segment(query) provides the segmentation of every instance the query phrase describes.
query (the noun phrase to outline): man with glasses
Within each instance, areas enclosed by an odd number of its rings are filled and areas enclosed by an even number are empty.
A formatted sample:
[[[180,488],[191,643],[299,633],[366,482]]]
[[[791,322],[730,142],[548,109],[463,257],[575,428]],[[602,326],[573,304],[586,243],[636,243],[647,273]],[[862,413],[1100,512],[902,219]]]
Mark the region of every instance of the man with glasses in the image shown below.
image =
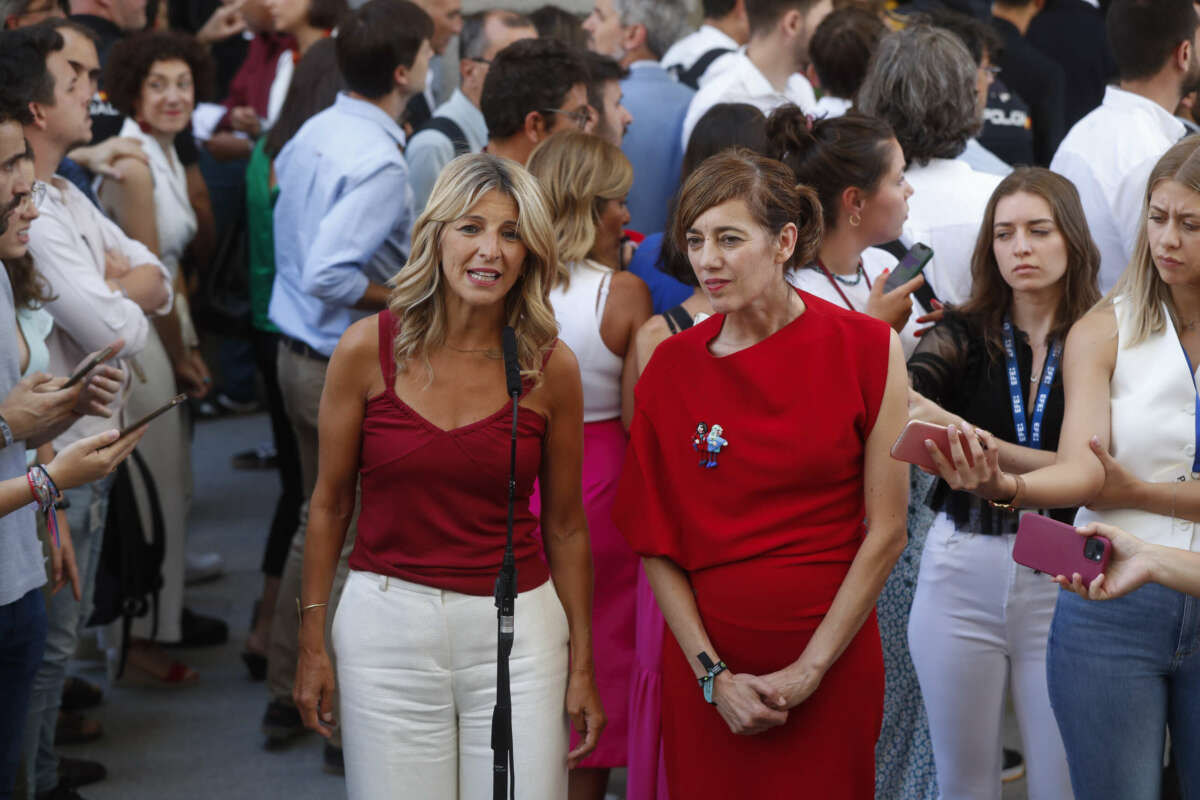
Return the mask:
[[[488,142],[488,128],[479,107],[485,79],[495,55],[516,40],[538,38],[536,29],[528,18],[510,11],[498,9],[474,13],[464,18],[459,43],[460,59],[460,86],[447,102],[438,107],[433,116],[411,139],[406,150],[406,156],[410,166],[410,181],[414,194],[414,209],[418,214],[424,208],[438,176],[446,164],[458,155],[481,152]]]
[[[538,143],[559,130],[574,128],[591,134],[599,117],[587,101],[587,87],[590,77],[580,55],[561,42],[549,39],[527,39],[515,42],[499,52],[491,65],[484,82],[480,105],[489,133],[487,152],[524,164]]]

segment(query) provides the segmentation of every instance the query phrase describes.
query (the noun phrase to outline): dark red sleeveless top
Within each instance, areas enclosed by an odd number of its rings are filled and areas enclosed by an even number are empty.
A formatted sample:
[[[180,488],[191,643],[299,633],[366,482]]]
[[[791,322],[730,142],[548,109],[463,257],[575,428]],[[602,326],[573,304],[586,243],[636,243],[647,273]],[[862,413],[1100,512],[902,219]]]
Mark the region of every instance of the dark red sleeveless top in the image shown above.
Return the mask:
[[[452,430],[443,430],[416,413],[395,395],[394,316],[386,309],[378,315],[379,357],[386,390],[367,400],[360,455],[361,507],[355,544],[349,559],[349,567],[466,594],[490,596],[502,559],[506,535],[507,491],[512,415],[511,400],[488,417]],[[546,422],[541,414],[518,405],[518,432],[514,542],[519,591],[527,591],[542,585],[550,577],[534,533],[538,522],[529,509],[529,499],[540,465]]]

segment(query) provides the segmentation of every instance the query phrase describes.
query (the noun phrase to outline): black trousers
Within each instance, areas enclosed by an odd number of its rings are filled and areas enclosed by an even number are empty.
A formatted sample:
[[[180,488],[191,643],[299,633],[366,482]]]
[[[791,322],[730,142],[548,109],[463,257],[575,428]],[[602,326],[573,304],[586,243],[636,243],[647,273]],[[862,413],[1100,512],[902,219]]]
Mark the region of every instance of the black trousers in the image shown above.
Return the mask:
[[[282,573],[292,538],[298,525],[300,508],[304,500],[298,447],[292,427],[288,421],[279,384],[276,363],[278,336],[273,333],[254,329],[252,336],[255,363],[264,380],[268,408],[278,459],[278,468],[282,490],[277,502],[265,548],[261,569],[268,576],[279,577]]]

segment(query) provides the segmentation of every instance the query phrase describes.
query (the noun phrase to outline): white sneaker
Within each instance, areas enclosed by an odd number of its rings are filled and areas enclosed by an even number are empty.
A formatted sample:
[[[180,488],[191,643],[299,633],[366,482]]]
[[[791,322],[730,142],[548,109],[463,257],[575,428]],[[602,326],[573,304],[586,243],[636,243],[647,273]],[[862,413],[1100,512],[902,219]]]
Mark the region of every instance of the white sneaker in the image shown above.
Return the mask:
[[[185,583],[189,585],[210,581],[220,577],[224,574],[224,561],[220,553],[214,552],[200,553],[186,552],[185,557]]]

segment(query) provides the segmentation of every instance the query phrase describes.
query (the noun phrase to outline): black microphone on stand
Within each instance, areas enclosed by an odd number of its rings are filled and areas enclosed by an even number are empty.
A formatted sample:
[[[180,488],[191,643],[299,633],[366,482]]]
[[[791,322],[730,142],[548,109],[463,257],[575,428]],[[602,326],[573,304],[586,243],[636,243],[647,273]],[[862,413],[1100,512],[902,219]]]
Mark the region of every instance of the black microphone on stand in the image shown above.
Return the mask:
[[[511,326],[505,326],[502,332],[502,349],[506,375],[507,391],[512,401],[512,430],[510,450],[510,471],[508,485],[507,532],[506,544],[501,568],[496,580],[494,595],[498,618],[498,639],[496,704],[493,710],[491,744],[494,753],[493,800],[515,799],[515,774],[513,755],[512,719],[509,660],[514,640],[514,621],[517,581],[513,545],[513,520],[516,480],[517,417],[521,383],[515,332]]]

